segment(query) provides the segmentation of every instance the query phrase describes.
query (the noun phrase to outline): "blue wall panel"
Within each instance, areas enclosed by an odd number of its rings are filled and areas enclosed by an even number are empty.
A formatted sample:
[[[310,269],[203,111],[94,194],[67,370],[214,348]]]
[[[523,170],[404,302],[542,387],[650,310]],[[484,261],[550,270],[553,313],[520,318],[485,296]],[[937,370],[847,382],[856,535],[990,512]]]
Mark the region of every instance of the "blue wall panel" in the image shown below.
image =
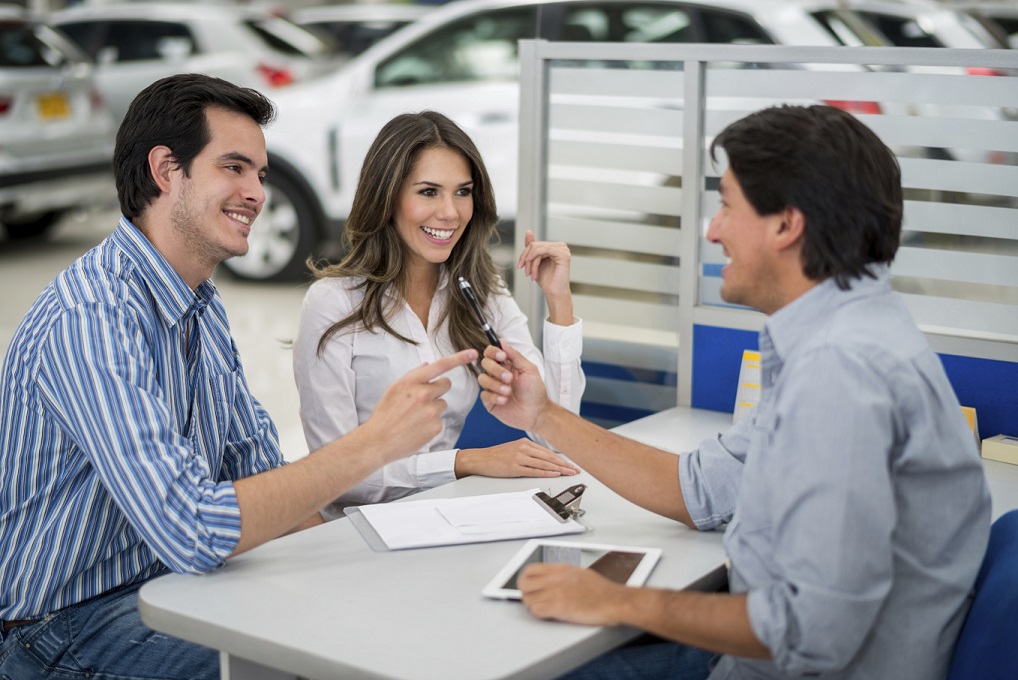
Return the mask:
[[[758,332],[701,325],[694,325],[693,334],[694,353],[693,357],[691,405],[696,408],[727,412],[733,412],[743,351],[747,349],[756,350],[758,346]]]
[[[1018,363],[974,358],[954,355],[941,354],[940,358],[961,404],[976,408],[980,437],[985,438],[1000,434],[1005,434],[1018,437]]]
[[[941,361],[961,404],[975,408],[977,412],[980,436],[984,438],[998,434],[1018,436],[1018,363],[942,354]],[[692,380],[692,407],[729,412],[733,412],[743,349],[758,349],[758,334],[751,331],[696,325],[694,329],[694,350]]]

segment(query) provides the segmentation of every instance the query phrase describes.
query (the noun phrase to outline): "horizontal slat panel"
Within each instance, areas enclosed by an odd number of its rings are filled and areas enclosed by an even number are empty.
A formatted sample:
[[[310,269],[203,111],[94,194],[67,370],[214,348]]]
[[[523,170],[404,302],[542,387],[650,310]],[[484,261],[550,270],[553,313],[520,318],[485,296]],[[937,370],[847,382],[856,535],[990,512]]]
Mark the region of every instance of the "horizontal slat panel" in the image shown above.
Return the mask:
[[[941,190],[1018,197],[1018,167],[1010,166],[923,159],[899,158],[903,187],[912,188]]]
[[[549,130],[563,129],[580,130],[593,132],[638,134],[655,136],[672,137],[680,136],[683,128],[683,114],[680,110],[622,107],[591,106],[564,104],[554,104],[549,107]]]
[[[640,146],[632,144],[615,144],[550,140],[549,145],[549,165],[559,164],[606,168],[677,175],[681,175],[682,167],[682,148],[664,148],[660,146]]]
[[[677,402],[677,396],[676,387],[629,382],[596,377],[588,377],[583,397],[584,401],[604,404],[617,405],[656,412],[674,407]]]
[[[932,297],[919,295],[903,294],[909,309],[918,324],[939,329],[954,329],[969,337],[987,334],[997,337],[1006,336],[1012,342],[1018,343],[1018,316],[1015,306],[995,303]]]
[[[619,69],[554,67],[549,70],[549,92],[551,96],[558,94],[573,94],[603,97],[609,92],[611,96],[624,97],[682,97],[684,79],[682,71],[667,70]]]
[[[902,145],[1006,151],[1018,152],[1018,122],[999,120],[984,120],[921,116],[875,115],[859,115],[859,119],[876,133],[889,146]],[[1018,81],[1014,85],[1018,90]]]
[[[570,265],[570,280],[574,283],[582,283],[654,293],[676,295],[679,291],[680,272],[678,267],[603,258],[578,256],[573,254]]]
[[[678,332],[678,317],[677,308],[672,306],[582,295],[573,295],[576,316],[595,321],[674,332]]]
[[[919,231],[1005,239],[1018,239],[1018,209],[1001,207],[966,205],[967,204],[912,201],[905,201],[904,229]]]
[[[845,72],[800,70],[718,69],[708,71],[706,82],[707,97],[754,97],[778,99],[795,98],[805,99],[881,101],[974,106],[1009,107],[1015,105],[1015,93],[1018,89],[1018,78],[909,73]]]
[[[670,187],[652,187],[600,182],[560,179],[549,179],[548,184],[548,202],[579,206],[585,208],[600,208],[635,211],[643,213],[669,215],[680,215],[682,189]]]
[[[655,371],[676,372],[678,359],[678,338],[674,333],[655,331],[644,328],[633,328],[616,324],[604,324],[584,319],[584,337],[583,360],[631,368]],[[678,314],[674,309],[672,315]]]
[[[548,222],[547,239],[555,241],[564,241],[573,245],[670,256],[679,256],[681,232],[676,228],[657,227],[623,222],[614,222],[550,215]]]
[[[1012,256],[904,247],[899,249],[892,266],[892,275],[905,276],[1011,287],[1018,287],[1018,257]],[[1011,312],[1018,318],[1018,307]]]

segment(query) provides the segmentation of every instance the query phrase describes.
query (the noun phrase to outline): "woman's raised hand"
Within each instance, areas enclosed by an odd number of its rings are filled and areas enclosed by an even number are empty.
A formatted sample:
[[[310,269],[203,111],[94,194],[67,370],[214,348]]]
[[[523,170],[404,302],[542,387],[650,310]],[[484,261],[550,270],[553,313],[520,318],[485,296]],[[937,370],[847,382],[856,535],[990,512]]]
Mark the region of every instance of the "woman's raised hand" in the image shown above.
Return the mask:
[[[538,241],[531,230],[527,230],[525,237],[525,246],[518,260],[518,269],[524,269],[526,276],[538,284],[544,294],[548,304],[550,321],[554,324],[568,326],[574,322],[572,299],[570,288],[570,264],[571,254],[567,245],[563,242]]]

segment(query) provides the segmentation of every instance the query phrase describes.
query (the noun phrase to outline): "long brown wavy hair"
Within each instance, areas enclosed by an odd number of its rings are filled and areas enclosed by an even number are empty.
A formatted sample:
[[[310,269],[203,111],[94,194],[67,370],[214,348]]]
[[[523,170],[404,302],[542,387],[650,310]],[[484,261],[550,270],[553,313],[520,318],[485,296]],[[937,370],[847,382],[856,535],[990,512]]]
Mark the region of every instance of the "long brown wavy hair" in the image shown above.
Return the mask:
[[[470,282],[483,307],[499,285],[499,270],[489,253],[489,244],[496,235],[497,212],[490,180],[479,152],[470,137],[445,115],[432,111],[398,115],[383,127],[367,152],[344,233],[347,254],[338,264],[322,266],[309,263],[314,278],[363,277],[357,288],[364,290],[363,304],[347,317],[336,321],[323,334],[318,344],[319,356],[333,335],[350,326],[372,331],[378,327],[407,343],[416,344],[393,329],[389,321],[396,307],[407,300],[409,280],[406,266],[407,252],[394,221],[400,189],[422,152],[434,148],[447,148],[460,152],[470,164],[473,184],[473,216],[446,263],[450,285],[455,287],[459,275]],[[439,325],[448,319],[450,338],[456,350],[474,348],[481,352],[489,343],[462,295],[453,289],[438,318]],[[384,295],[390,288],[398,294],[388,298]]]

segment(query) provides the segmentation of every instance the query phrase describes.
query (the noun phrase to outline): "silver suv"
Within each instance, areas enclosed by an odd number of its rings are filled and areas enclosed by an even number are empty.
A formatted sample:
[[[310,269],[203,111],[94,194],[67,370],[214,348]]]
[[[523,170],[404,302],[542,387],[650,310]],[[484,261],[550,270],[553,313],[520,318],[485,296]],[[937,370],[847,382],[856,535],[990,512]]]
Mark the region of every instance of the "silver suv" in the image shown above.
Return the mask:
[[[61,34],[45,24],[5,13],[0,15],[0,221],[9,238],[16,239],[43,235],[68,209],[113,203],[115,196],[111,166],[113,124],[102,97],[94,85],[92,67],[87,58]]]

